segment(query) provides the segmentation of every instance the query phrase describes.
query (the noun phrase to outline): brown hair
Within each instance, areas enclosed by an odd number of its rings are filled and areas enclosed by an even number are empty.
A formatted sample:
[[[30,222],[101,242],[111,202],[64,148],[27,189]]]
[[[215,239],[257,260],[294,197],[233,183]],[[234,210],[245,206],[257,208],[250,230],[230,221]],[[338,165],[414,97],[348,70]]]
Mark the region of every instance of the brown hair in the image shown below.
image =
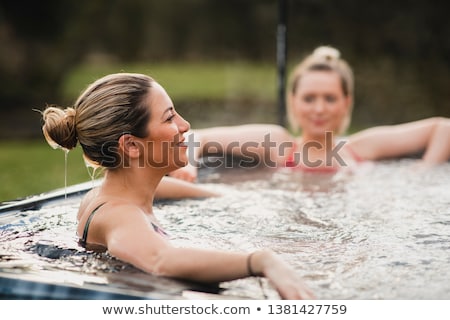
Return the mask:
[[[73,107],[63,109],[54,105],[48,106],[43,112],[43,118],[44,124],[42,129],[47,142],[54,148],[58,147],[69,150],[74,148],[78,141],[82,147],[85,157],[96,165],[108,168],[114,168],[118,166],[121,160],[117,150],[119,137],[127,132],[141,138],[148,135],[147,126],[150,116],[149,108],[146,103],[148,94],[154,80],[150,77],[142,74],[122,73],[106,75],[93,83],[79,96]]]
[[[299,128],[293,115],[292,99],[296,92],[301,77],[306,73],[310,71],[324,71],[335,72],[341,77],[342,90],[345,96],[353,98],[354,90],[354,78],[352,70],[345,60],[340,58],[340,52],[335,48],[327,46],[321,46],[316,49],[296,66],[291,74],[288,84],[287,97],[287,105],[286,105],[289,122],[292,128],[297,131]],[[351,119],[352,106],[350,106],[348,114],[344,119],[339,131],[339,133],[344,133],[347,129],[350,123]]]

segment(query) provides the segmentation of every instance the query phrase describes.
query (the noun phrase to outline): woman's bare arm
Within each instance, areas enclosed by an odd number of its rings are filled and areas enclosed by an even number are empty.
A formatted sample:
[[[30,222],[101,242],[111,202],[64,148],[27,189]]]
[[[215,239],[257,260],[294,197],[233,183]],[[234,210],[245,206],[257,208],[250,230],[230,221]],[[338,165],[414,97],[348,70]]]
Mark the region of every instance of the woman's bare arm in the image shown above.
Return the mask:
[[[255,160],[264,161],[267,166],[275,166],[284,162],[286,158],[290,153],[294,145],[293,138],[286,129],[280,126],[272,124],[245,124],[247,125],[215,127],[195,130],[192,133],[195,138],[187,139],[193,144],[195,151],[188,151],[190,154],[189,158],[195,161],[202,157],[210,155],[221,156],[229,155],[243,157],[250,161]],[[176,170],[170,174],[171,176],[189,181],[195,181],[197,173],[197,167],[194,163],[180,169]]]
[[[209,283],[213,283],[238,279],[253,275],[266,276],[279,293],[282,298],[291,299],[312,299],[314,296],[295,271],[270,250],[255,251],[253,254],[204,249],[177,247],[172,246],[168,241],[155,232],[145,214],[132,206],[124,205],[111,207],[110,210],[117,210],[116,214],[108,214],[108,219],[99,222],[105,230],[104,240],[110,254],[143,270],[158,275]],[[122,218],[126,216],[126,221]],[[122,214],[126,211],[126,215]]]
[[[155,193],[155,199],[171,199],[194,198],[203,198],[210,197],[219,196],[219,194],[205,188],[200,185],[174,178],[174,177],[165,176],[161,181],[158,186]]]
[[[364,130],[351,136],[349,142],[352,149],[361,157],[368,160],[375,160],[385,158],[401,157],[424,151],[423,160],[430,164],[435,164],[447,161],[450,157],[450,119],[446,118],[435,117],[398,125],[376,127]]]

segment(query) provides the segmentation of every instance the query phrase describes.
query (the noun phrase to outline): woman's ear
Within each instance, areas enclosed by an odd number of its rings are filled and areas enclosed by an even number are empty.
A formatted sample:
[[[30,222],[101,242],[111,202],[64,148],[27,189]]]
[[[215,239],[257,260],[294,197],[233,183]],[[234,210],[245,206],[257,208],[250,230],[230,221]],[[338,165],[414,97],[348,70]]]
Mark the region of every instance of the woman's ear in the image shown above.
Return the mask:
[[[129,158],[138,158],[140,155],[141,151],[141,147],[140,141],[137,140],[133,135],[129,134],[125,134],[120,137],[118,142],[119,146],[120,153],[124,155]]]

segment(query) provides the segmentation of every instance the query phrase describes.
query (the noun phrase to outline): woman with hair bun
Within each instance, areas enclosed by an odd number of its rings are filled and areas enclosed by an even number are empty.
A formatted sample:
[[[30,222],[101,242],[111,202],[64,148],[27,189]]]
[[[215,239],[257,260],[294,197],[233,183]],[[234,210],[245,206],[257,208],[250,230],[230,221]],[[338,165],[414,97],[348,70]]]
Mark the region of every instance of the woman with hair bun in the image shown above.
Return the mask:
[[[186,186],[187,182],[167,180],[168,173],[187,164],[188,158],[186,151],[185,135],[191,126],[176,111],[170,98],[162,86],[148,76],[140,74],[120,73],[105,76],[91,84],[80,96],[73,107],[63,110],[53,106],[46,108],[43,113],[43,132],[49,144],[70,150],[79,143],[86,158],[94,164],[105,168],[105,176],[101,185],[87,193],[79,208],[77,232],[81,244],[87,247],[106,250],[112,255],[145,271],[158,275],[209,283],[227,281],[252,276],[265,276],[284,299],[312,299],[313,295],[293,269],[272,251],[267,249],[248,253],[175,247],[170,242],[167,234],[153,214],[153,199],[161,192],[160,185],[166,185],[163,193],[178,193],[172,189],[168,190],[167,181],[175,185],[182,182],[180,193],[192,192]],[[195,188],[192,195],[198,194]]]
[[[351,68],[340,56],[340,52],[332,47],[323,46],[316,49],[294,68],[289,80],[287,95],[287,112],[293,135],[286,129],[278,125],[252,124],[230,127],[218,127],[202,129],[194,131],[199,147],[196,151],[197,158],[207,154],[211,145],[215,152],[229,153],[247,158],[256,156],[267,166],[291,167],[305,171],[334,173],[343,167],[349,167],[358,162],[403,157],[423,151],[422,164],[427,165],[434,165],[447,161],[450,157],[450,118],[435,117],[397,125],[373,127],[342,138],[350,123],[354,97],[354,80]],[[191,165],[170,173],[174,177],[195,181],[197,172],[195,166]]]

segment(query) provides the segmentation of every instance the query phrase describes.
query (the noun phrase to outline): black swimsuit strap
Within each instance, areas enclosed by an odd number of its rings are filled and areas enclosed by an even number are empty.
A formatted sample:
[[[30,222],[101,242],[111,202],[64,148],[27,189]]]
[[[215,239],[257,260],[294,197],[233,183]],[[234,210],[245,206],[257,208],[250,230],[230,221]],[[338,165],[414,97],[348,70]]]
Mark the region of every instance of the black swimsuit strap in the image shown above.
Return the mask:
[[[85,245],[87,242],[87,237],[90,224],[93,217],[97,210],[107,202],[103,203],[102,203],[95,208],[90,214],[86,222],[84,227],[83,234],[82,238],[80,239],[81,243]]]

